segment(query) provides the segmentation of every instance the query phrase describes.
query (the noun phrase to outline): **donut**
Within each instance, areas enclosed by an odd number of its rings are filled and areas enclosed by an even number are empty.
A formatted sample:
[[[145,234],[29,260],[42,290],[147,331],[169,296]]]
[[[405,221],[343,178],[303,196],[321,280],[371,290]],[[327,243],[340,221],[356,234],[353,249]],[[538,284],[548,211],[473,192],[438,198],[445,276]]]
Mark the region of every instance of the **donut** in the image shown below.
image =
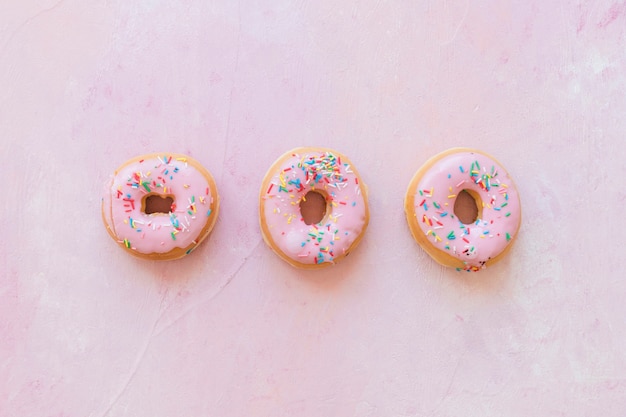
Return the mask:
[[[346,156],[331,149],[314,147],[303,147],[291,150],[279,157],[269,169],[262,182],[260,193],[259,216],[263,239],[278,256],[293,266],[308,269],[322,268],[336,263],[349,254],[361,241],[369,221],[369,210],[367,198],[367,188],[362,181],[356,169]]]
[[[219,207],[219,199],[216,185],[210,173],[197,161],[187,155],[158,153],[135,157],[122,164],[114,173],[106,187],[102,201],[102,215],[106,229],[112,238],[123,248],[131,254],[144,259],[163,260],[173,260],[189,254],[206,238],[214,226],[217,218]]]
[[[409,185],[405,198],[405,213],[410,230],[415,240],[434,260],[443,265],[453,267],[460,271],[478,271],[502,259],[509,250],[518,233],[521,223],[521,208],[519,194],[510,176],[501,164],[491,156],[478,150],[466,148],[453,148],[432,157],[416,172]]]

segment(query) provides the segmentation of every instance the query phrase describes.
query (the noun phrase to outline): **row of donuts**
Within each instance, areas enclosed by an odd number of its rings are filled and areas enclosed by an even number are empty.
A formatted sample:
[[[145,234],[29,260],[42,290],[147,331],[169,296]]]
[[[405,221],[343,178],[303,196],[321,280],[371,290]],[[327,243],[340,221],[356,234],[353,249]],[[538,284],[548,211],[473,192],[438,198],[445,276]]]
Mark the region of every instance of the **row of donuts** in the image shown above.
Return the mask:
[[[509,250],[518,233],[521,222],[521,208],[518,192],[508,173],[498,161],[484,152],[467,148],[453,148],[432,157],[414,174],[406,193],[404,203],[406,218],[414,239],[437,263],[464,271],[478,271],[500,260]],[[279,257],[295,267],[311,269],[322,268],[336,263],[348,255],[360,242],[369,224],[368,190],[355,167],[347,156],[327,148],[302,147],[291,150],[277,159],[265,175],[260,190],[259,217],[263,239]],[[210,234],[219,213],[219,198],[215,182],[209,171],[191,157],[178,154],[150,154],[131,159],[117,169],[107,185],[102,202],[102,215],[107,231],[117,243],[131,254],[145,259],[162,260],[177,259],[189,254]]]

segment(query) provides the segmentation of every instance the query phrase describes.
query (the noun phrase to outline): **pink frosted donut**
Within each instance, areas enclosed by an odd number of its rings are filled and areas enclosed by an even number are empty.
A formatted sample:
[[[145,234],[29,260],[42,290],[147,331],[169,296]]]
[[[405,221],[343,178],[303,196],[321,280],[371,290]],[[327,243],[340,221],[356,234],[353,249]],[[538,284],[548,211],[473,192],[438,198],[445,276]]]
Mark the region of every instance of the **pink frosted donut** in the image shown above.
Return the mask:
[[[102,205],[102,216],[108,232],[115,241],[133,255],[143,258],[162,260],[176,259],[188,254],[207,237],[216,222],[219,206],[219,199],[215,183],[210,173],[197,161],[186,155],[160,153],[141,156],[129,160],[116,170],[105,192]]]
[[[418,170],[409,185],[405,199],[405,212],[410,229],[415,239],[435,260],[444,265],[467,271],[477,271],[501,259],[510,248],[517,235],[521,222],[521,207],[518,192],[511,178],[502,165],[489,155],[473,149],[454,148],[432,157]],[[468,215],[457,211],[457,202],[461,201],[461,196],[476,205],[469,219],[462,219]]]
[[[361,240],[369,221],[369,212],[367,198],[367,189],[361,180],[356,170],[347,157],[333,150],[322,148],[298,148],[284,154],[270,168],[263,181],[260,193],[260,224],[264,240],[281,258],[294,266],[304,268],[317,268],[334,264],[347,255]],[[307,223],[305,212],[305,205],[310,204],[315,200],[320,201],[321,209],[315,215],[316,219]]]

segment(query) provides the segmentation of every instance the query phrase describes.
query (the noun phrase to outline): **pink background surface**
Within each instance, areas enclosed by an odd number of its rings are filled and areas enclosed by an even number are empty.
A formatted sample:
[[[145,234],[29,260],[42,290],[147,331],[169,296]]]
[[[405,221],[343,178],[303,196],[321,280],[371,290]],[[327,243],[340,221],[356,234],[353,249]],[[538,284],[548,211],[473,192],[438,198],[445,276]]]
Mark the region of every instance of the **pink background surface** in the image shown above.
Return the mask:
[[[616,416],[626,416],[626,357],[624,245],[626,187],[626,4],[622,1],[395,1],[122,1],[3,1],[0,7],[0,160],[3,176],[0,227],[0,416]],[[506,260],[479,274],[461,274],[438,266],[412,241],[401,206],[408,180],[427,157],[453,146],[475,147],[497,156],[516,180],[525,212],[519,238]],[[276,257],[262,241],[257,220],[257,194],[264,172],[278,155],[293,147],[312,144],[333,147],[351,157],[370,189],[371,223],[363,242],[347,260],[325,271],[298,271]],[[100,219],[100,195],[104,182],[118,165],[132,156],[157,151],[186,153],[200,160],[215,175],[222,198],[220,217],[212,235],[194,254],[180,261],[157,263],[135,259],[113,244]]]

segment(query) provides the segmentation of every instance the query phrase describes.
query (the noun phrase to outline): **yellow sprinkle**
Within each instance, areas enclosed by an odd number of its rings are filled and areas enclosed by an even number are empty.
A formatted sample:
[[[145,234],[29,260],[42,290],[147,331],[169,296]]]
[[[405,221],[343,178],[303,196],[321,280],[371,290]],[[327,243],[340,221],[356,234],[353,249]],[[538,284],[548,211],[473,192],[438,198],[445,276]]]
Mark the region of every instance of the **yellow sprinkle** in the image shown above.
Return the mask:
[[[432,230],[428,230],[426,234],[428,237],[432,232]]]
[[[450,194],[452,195],[448,195],[448,197],[449,199],[454,198],[457,196],[454,194]]]
[[[189,188],[190,186],[191,185],[185,184],[184,183],[184,188]]]
[[[435,239],[438,241],[439,241],[443,240],[437,235],[435,235]]]
[[[178,161],[186,162],[187,160],[187,158],[182,157],[180,158],[176,158],[177,162]]]
[[[452,188],[450,185],[449,190],[449,192],[452,193]]]

